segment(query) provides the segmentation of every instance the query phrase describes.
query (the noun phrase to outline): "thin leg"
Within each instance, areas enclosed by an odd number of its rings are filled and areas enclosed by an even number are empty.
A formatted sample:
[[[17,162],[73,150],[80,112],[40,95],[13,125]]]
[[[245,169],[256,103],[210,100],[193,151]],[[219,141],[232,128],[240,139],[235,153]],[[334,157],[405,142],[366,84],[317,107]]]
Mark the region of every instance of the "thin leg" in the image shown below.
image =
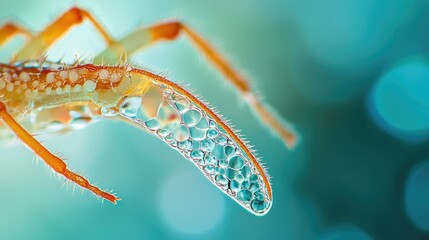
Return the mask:
[[[292,147],[295,143],[296,139],[294,133],[284,124],[272,114],[262,102],[258,96],[253,92],[249,83],[242,75],[227,62],[225,58],[212,47],[209,43],[193,30],[189,27],[177,21],[161,23],[147,28],[142,28],[135,31],[126,36],[122,39],[112,44],[95,58],[94,63],[101,63],[116,64],[119,59],[127,54],[132,54],[149,45],[161,41],[170,41],[174,40],[182,33],[190,39],[192,43],[196,46],[219,71],[223,73],[226,77],[241,94],[245,100],[251,107],[268,126],[280,135],[287,146]]]
[[[80,8],[74,7],[69,10],[62,15],[57,19],[50,25],[36,36],[21,49],[15,56],[15,60],[21,61],[35,59],[39,59],[47,48],[49,47],[69,30],[73,26],[82,23],[86,19],[90,21],[94,25],[97,30],[102,36],[109,46],[113,42],[107,33],[97,21],[86,11]]]
[[[58,157],[53,154],[42,145],[11,117],[8,113],[6,107],[4,103],[0,102],[0,120],[11,129],[20,140],[38,156],[45,161],[45,163],[55,171],[71,181],[74,182],[82,187],[87,189],[97,195],[114,203],[119,199],[115,196],[111,194],[101,190],[97,187],[91,184],[83,177],[78,174],[73,172],[68,169],[66,163]]]
[[[0,30],[0,46],[1,46],[7,43],[8,39],[9,40],[16,35],[22,34],[23,35],[28,39],[32,38],[32,34],[27,30],[15,24],[11,23],[7,23],[1,27]]]

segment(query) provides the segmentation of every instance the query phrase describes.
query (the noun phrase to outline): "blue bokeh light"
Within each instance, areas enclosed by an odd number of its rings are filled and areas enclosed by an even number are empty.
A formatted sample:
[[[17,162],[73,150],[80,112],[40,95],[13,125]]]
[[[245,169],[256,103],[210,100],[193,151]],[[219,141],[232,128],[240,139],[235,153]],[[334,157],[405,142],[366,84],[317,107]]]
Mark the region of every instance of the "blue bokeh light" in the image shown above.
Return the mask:
[[[429,95],[427,91],[429,88],[429,64],[423,57],[412,57],[403,60],[394,66],[377,81],[370,96],[369,106],[374,119],[383,129],[397,137],[412,142],[427,139],[429,136]]]
[[[405,204],[406,212],[411,221],[419,228],[426,231],[429,231],[429,204],[428,206],[429,198],[429,161],[424,161],[413,168],[410,173],[407,180],[405,194]]]

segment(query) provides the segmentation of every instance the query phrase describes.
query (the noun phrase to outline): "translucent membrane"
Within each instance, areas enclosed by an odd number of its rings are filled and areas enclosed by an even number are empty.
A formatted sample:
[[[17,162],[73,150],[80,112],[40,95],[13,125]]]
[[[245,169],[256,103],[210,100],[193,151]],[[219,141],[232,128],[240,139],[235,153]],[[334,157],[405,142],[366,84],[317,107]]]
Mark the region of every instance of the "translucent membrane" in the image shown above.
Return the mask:
[[[195,164],[208,179],[225,193],[254,214],[261,215],[265,214],[271,208],[271,200],[263,180],[257,169],[244,152],[227,132],[205,112],[189,99],[167,86],[154,83],[148,91],[149,95],[125,97],[120,106],[120,115],[144,127],[179,152],[186,158]]]

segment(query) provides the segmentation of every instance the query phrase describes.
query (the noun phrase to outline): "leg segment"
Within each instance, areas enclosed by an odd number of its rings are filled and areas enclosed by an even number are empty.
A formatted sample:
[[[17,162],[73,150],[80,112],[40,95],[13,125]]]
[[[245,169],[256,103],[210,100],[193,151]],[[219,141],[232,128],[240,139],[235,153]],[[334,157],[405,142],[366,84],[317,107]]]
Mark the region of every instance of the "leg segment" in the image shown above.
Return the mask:
[[[44,160],[46,164],[50,167],[56,172],[62,175],[69,180],[76,183],[82,187],[87,189],[97,195],[114,203],[119,199],[115,196],[111,194],[101,190],[97,187],[92,185],[83,177],[73,172],[68,169],[66,163],[58,157],[53,154],[42,145],[11,117],[8,113],[6,107],[4,103],[0,102],[0,119],[10,128],[21,141],[37,155]]]
[[[7,23],[0,28],[0,46],[4,45],[6,42],[16,35],[22,34],[23,35],[28,39],[32,38],[32,34],[27,30],[15,24],[11,23]]]
[[[45,50],[49,47],[57,40],[62,36],[73,26],[81,23],[85,20],[89,20],[91,22],[109,45],[113,42],[107,33],[97,21],[86,11],[80,8],[74,7],[69,10],[62,15],[44,30],[37,35],[20,50],[15,57],[15,60],[21,61],[33,59],[37,59],[43,54]]]
[[[118,41],[113,43],[95,58],[95,63],[101,63],[116,64],[121,57],[127,54],[133,54],[142,48],[160,41],[170,41],[174,40],[182,33],[190,39],[191,41],[212,64],[224,74],[231,83],[241,94],[245,100],[264,122],[272,129],[277,132],[286,144],[291,147],[295,144],[296,139],[294,133],[284,124],[272,114],[262,102],[258,96],[253,92],[249,83],[242,75],[227,62],[225,58],[212,47],[209,43],[193,30],[189,27],[177,21],[161,23],[147,28],[142,28],[135,31]]]

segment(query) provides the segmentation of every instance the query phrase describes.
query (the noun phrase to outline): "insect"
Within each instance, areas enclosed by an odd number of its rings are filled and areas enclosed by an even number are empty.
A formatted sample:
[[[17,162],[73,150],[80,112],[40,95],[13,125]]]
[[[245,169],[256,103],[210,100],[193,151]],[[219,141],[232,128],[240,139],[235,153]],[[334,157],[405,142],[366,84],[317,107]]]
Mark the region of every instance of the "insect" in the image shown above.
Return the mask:
[[[156,136],[193,163],[216,186],[246,209],[257,215],[265,215],[272,205],[272,192],[268,175],[244,140],[204,102],[179,85],[161,76],[120,61],[124,55],[130,55],[151,44],[163,41],[172,41],[184,34],[215,67],[219,69],[266,125],[278,133],[287,145],[294,145],[296,135],[271,114],[252,91],[248,82],[205,40],[188,26],[178,21],[163,22],[147,27],[140,28],[118,40],[112,39],[97,20],[86,10],[76,7],[66,11],[43,30],[36,34],[14,23],[5,24],[0,30],[0,46],[16,35],[24,35],[27,40],[23,47],[12,56],[9,63],[0,64],[0,138],[16,137],[57,173],[98,196],[113,203],[119,201],[118,197],[93,185],[82,176],[70,170],[61,158],[44,147],[33,135],[38,134],[64,133],[82,128],[101,119],[117,119],[131,124]],[[91,63],[77,62],[73,64],[51,63],[43,60],[43,56],[50,47],[72,27],[84,21],[90,21],[108,44],[107,48],[96,56]]]

